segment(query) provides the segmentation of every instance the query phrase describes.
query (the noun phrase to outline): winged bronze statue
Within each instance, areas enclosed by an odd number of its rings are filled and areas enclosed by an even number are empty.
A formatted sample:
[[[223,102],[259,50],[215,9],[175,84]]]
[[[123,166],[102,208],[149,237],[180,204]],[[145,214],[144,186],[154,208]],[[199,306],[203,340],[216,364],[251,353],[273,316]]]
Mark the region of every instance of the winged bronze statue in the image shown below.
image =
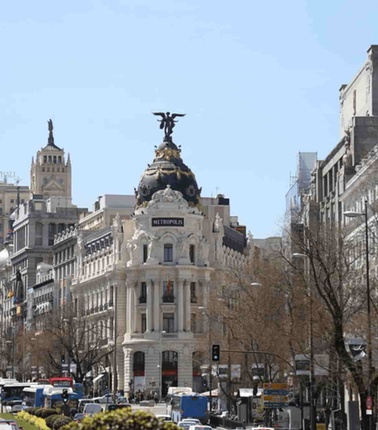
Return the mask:
[[[167,112],[166,113],[162,112],[153,112],[153,114],[157,116],[161,116],[161,119],[157,120],[160,122],[160,129],[164,129],[165,138],[166,138],[170,139],[177,120],[174,119],[177,117],[184,117],[186,114],[173,113]]]

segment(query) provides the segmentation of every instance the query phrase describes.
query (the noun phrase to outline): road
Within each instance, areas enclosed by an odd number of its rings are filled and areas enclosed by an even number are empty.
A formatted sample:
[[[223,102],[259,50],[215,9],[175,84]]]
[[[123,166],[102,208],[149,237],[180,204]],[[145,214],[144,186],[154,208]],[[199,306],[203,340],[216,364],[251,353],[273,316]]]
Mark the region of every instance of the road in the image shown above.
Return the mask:
[[[159,403],[156,405],[151,407],[149,406],[141,406],[138,404],[132,404],[132,409],[135,410],[141,410],[148,411],[154,414],[154,415],[161,414],[166,414],[166,404],[164,403]]]

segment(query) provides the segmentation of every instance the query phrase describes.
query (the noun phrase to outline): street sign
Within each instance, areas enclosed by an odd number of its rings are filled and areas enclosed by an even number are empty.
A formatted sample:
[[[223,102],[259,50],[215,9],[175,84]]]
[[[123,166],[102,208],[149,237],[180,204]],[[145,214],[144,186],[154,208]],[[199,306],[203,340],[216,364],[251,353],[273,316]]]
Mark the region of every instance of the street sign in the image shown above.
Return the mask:
[[[289,395],[288,385],[284,383],[265,383],[263,387],[263,400],[264,408],[281,408],[288,405],[288,393]]]

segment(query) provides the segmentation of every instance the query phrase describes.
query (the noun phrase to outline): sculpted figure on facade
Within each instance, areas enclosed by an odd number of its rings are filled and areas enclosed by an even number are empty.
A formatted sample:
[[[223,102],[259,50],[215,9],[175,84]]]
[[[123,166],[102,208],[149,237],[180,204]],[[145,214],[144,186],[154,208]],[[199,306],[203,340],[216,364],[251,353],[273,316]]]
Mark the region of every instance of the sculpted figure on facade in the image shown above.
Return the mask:
[[[138,248],[136,243],[132,240],[128,240],[125,247],[127,253],[127,257],[128,263],[127,261],[127,266],[132,266],[138,263],[138,259],[137,252]]]
[[[156,259],[158,255],[158,247],[160,240],[160,238],[156,236],[154,236],[150,238],[148,246],[148,259]]]
[[[208,240],[204,237],[201,238],[199,245],[199,251],[198,256],[199,260],[203,262],[204,264],[208,264],[209,256],[209,244]]]
[[[346,130],[345,133],[345,135],[343,139],[345,148],[345,153],[343,157],[343,162],[344,166],[348,167],[352,167],[352,156],[350,146],[350,130]]]
[[[215,217],[215,220],[213,226],[213,232],[220,233],[224,234],[223,221],[221,217],[220,216],[218,212]]]
[[[182,196],[182,193],[171,189],[170,185],[168,185],[164,190],[160,190],[153,194],[151,201],[147,205],[148,208],[158,208],[160,203],[171,203],[175,202],[182,207],[188,207],[188,203],[186,201]]]
[[[180,238],[177,243],[177,253],[180,258],[188,258],[189,256],[189,242],[188,237],[184,236]]]

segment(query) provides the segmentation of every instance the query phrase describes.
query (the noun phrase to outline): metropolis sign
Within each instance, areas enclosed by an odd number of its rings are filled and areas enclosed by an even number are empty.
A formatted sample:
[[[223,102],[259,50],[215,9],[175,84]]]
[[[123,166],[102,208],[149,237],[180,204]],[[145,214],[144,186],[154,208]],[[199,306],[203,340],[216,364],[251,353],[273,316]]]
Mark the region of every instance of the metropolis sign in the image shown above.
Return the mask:
[[[184,218],[152,218],[152,227],[184,227]]]

